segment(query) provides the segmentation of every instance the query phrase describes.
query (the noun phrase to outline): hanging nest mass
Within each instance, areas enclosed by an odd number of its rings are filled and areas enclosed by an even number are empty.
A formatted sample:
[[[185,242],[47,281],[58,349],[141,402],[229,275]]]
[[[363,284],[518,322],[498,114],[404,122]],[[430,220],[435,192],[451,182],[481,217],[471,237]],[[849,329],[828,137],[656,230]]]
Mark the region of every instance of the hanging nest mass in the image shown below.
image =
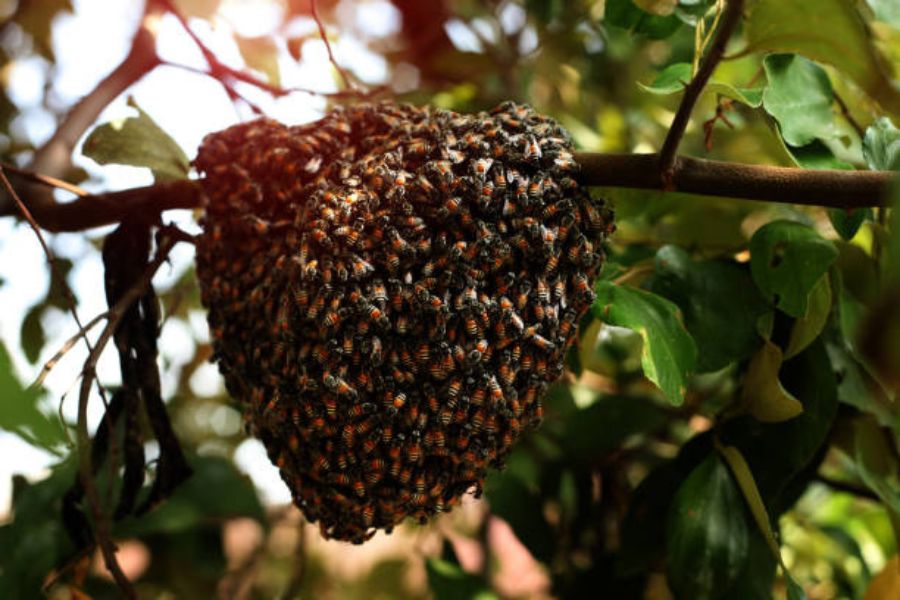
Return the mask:
[[[318,122],[292,128],[265,118],[207,136],[196,160],[207,196],[196,266],[219,365],[230,393],[242,403],[250,432],[261,439],[307,519],[319,522],[324,536],[358,543],[412,515],[422,521],[453,506],[466,491],[480,492],[487,468],[500,468],[520,433],[540,423],[544,390],[559,376],[578,321],[593,301],[592,285],[604,258],[599,246],[613,229],[612,211],[577,184],[570,138],[558,124],[526,107],[507,102],[490,112],[468,115],[383,102],[336,109]]]

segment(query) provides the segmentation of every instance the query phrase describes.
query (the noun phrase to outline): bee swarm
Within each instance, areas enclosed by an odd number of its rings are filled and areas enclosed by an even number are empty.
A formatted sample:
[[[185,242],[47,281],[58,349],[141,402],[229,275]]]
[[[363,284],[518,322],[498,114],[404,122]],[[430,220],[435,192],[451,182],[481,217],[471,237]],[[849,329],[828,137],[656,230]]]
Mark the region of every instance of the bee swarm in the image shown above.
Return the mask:
[[[337,109],[318,122],[292,128],[264,118],[206,136],[195,163],[205,178],[206,204],[197,251],[197,269],[219,366],[230,394],[241,402],[250,431],[261,439],[307,519],[319,522],[324,536],[361,543],[379,529],[390,530],[408,515],[424,520],[453,506],[470,489],[479,494],[487,469],[501,467],[518,436],[541,421],[543,392],[562,372],[565,353],[575,336],[576,324],[593,300],[592,284],[604,258],[598,245],[614,230],[611,210],[577,184],[569,137],[558,124],[524,106],[506,102],[491,112],[470,115],[382,102]]]

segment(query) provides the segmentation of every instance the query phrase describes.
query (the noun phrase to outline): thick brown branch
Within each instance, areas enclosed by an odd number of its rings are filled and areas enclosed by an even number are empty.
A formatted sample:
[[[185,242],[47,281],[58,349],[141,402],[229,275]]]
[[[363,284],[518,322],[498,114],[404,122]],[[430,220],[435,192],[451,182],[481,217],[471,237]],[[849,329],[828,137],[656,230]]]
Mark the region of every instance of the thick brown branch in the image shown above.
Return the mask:
[[[708,52],[701,62],[696,74],[686,87],[680,104],[669,130],[660,153],[658,167],[667,190],[670,186],[679,144],[687,126],[693,109],[703,90],[723,56],[728,42],[741,18],[744,0],[728,0],[717,31]]]
[[[695,194],[739,199],[851,209],[885,205],[885,189],[895,176],[892,172],[817,170],[732,163],[679,156],[674,163],[669,190]],[[139,188],[82,197],[68,203],[30,206],[34,218],[43,229],[55,232],[80,231],[121,221],[124,217],[142,214],[151,219],[165,210],[197,208],[201,205],[202,187],[196,180],[180,180]],[[575,159],[582,167],[578,178],[584,185],[655,190],[665,189],[658,168],[659,154],[625,154],[575,153]]]
[[[886,188],[896,175],[890,172],[829,170],[811,170],[796,168],[744,164],[677,156],[671,174],[671,191],[740,199],[852,209],[884,205]],[[660,159],[658,154],[615,155],[611,154],[577,153],[574,158],[582,165],[580,179],[584,185],[644,189],[663,189],[662,177],[657,168]]]

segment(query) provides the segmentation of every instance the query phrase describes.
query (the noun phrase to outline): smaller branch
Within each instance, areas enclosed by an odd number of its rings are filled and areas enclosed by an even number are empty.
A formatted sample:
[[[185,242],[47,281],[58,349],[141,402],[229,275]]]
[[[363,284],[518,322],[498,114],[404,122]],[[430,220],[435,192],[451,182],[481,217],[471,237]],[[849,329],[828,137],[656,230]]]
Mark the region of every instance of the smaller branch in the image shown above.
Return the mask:
[[[77,342],[80,338],[85,337],[87,333],[101,321],[109,316],[109,312],[107,311],[96,316],[75,334],[68,339],[54,355],[44,365],[40,373],[30,387],[34,389],[39,388],[52,370],[56,365],[64,356]]]
[[[355,90],[347,74],[337,62],[335,58],[323,24],[318,13],[317,6],[317,0],[310,0],[311,12],[312,16],[316,23],[322,40],[326,47],[329,59],[332,64],[339,74],[346,88],[350,90]]]
[[[8,173],[13,174],[21,178],[53,188],[61,189],[72,193],[78,196],[86,196],[90,193],[78,186],[60,179],[51,176],[45,175],[26,169],[19,168],[11,164],[4,162],[0,162],[0,167]]]
[[[728,0],[718,29],[712,42],[708,53],[701,62],[696,74],[686,87],[680,104],[669,130],[660,153],[660,161],[658,167],[664,187],[669,188],[679,145],[685,131],[694,107],[716,67],[723,57],[728,42],[741,18],[744,0]]]

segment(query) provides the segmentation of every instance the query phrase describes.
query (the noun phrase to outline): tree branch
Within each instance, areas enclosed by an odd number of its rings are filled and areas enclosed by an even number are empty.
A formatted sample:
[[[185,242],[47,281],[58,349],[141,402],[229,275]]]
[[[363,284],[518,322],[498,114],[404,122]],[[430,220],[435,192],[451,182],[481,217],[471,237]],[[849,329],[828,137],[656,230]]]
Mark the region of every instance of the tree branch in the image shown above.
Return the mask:
[[[700,195],[759,201],[850,209],[885,205],[885,192],[896,173],[872,171],[820,170],[733,163],[686,157],[677,157],[672,168],[670,190]],[[32,206],[29,198],[25,199],[36,221],[43,229],[53,232],[73,232],[116,223],[128,216],[143,214],[148,217],[172,209],[200,208],[203,192],[199,180],[179,180],[138,188],[81,197],[71,202]],[[660,158],[658,154],[622,154],[576,153],[574,158],[582,166],[577,178],[583,185],[633,189],[664,190],[662,177],[657,168]]]
[[[709,50],[691,81],[685,88],[681,102],[665,139],[659,158],[658,169],[666,189],[670,187],[674,169],[678,147],[685,131],[694,107],[707,83],[724,54],[728,42],[741,18],[744,0],[728,0],[717,31]]]

